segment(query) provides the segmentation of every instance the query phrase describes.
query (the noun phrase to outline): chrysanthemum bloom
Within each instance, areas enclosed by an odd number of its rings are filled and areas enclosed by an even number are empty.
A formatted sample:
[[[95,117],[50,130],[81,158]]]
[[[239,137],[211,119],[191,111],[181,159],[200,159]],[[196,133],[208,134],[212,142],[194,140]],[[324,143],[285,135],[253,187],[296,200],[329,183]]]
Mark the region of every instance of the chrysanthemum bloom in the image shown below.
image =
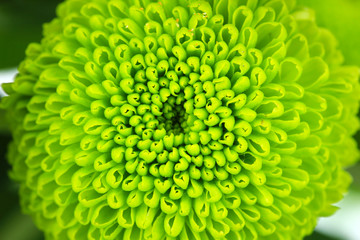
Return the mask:
[[[9,113],[14,141],[8,155],[13,168],[10,176],[21,183],[21,204],[24,211],[32,216],[38,227],[44,231],[47,239],[122,239],[127,240],[154,239],[230,239],[301,239],[312,231],[318,217],[331,215],[337,209],[331,205],[340,200],[351,179],[343,169],[358,158],[355,141],[350,137],[358,128],[357,112],[359,96],[358,69],[341,66],[342,57],[330,32],[317,27],[307,10],[297,9],[295,0],[211,0],[207,1],[165,0],[67,0],[58,9],[58,17],[44,27],[44,38],[40,44],[30,44],[14,83],[3,86],[10,96],[2,101]]]

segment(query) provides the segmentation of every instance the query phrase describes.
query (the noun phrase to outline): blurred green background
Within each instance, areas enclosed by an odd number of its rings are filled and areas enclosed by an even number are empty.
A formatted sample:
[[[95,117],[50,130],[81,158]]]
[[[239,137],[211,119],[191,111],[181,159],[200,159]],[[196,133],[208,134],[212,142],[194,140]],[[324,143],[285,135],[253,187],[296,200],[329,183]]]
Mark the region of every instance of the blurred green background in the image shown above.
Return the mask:
[[[25,47],[31,42],[37,42],[41,40],[42,24],[51,20],[55,15],[55,7],[62,0],[0,0],[0,74],[3,69],[8,69],[15,68],[24,57]],[[347,64],[356,65],[360,66],[360,0],[299,0],[300,4],[309,6],[315,9],[319,25],[330,29],[335,35],[339,41],[340,47],[344,53]],[[12,140],[7,130],[7,125],[4,119],[4,112],[0,110],[0,218],[0,240],[38,240],[43,239],[42,233],[36,229],[28,216],[22,215],[19,206],[19,200],[17,194],[18,185],[9,180],[7,173],[10,168],[6,160],[6,150],[7,144]],[[360,192],[360,163],[349,169],[354,178],[354,182],[350,191]],[[314,232],[314,234],[306,238],[308,240],[348,240],[344,238],[334,238],[318,232]],[[356,137],[360,143],[360,134],[358,133]]]

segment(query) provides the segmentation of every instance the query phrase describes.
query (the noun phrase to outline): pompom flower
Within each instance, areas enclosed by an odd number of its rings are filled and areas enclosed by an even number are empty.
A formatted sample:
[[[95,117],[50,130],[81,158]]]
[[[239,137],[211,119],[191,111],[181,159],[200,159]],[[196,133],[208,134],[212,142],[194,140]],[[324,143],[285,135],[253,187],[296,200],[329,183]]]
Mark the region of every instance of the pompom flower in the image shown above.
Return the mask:
[[[358,68],[341,66],[342,58],[334,38],[328,31],[317,27],[307,10],[297,9],[295,0],[159,0],[67,0],[58,7],[58,17],[44,27],[44,37],[40,44],[30,44],[14,83],[3,86],[9,95],[1,104],[7,108],[14,140],[8,154],[13,169],[10,176],[20,182],[21,205],[24,211],[32,216],[38,227],[44,231],[47,239],[119,239],[130,240],[197,239],[243,239],[301,239],[312,231],[318,217],[331,215],[337,208],[331,205],[340,200],[350,182],[350,177],[343,169],[356,161],[358,154],[355,141],[351,137],[358,128],[357,110],[359,97]]]

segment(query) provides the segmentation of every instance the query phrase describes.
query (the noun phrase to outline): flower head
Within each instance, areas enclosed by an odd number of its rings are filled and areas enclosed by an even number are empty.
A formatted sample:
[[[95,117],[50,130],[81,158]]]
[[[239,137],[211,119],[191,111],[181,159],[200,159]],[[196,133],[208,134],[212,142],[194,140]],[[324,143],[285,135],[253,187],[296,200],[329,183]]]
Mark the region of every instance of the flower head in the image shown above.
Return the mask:
[[[4,87],[9,95],[2,103],[8,110],[14,139],[9,152],[9,160],[13,167],[11,176],[21,183],[21,205],[50,239],[299,239],[313,230],[317,217],[332,214],[336,208],[330,204],[340,200],[350,181],[350,176],[342,169],[357,160],[358,154],[355,141],[351,137],[358,128],[357,112],[359,96],[358,69],[341,66],[342,57],[336,47],[336,41],[328,31],[318,28],[306,10],[296,9],[296,2],[289,0],[198,1],[152,0],[68,0],[59,6],[57,18],[45,26],[43,40],[38,44],[30,44],[14,83]]]

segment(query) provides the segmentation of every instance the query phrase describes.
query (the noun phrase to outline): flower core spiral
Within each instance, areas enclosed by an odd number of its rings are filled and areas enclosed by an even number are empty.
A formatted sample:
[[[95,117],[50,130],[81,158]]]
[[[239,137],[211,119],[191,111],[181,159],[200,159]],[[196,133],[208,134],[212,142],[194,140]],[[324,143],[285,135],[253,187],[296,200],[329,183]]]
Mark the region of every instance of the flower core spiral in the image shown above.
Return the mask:
[[[340,200],[350,182],[350,177],[343,169],[358,160],[358,150],[352,136],[358,129],[357,113],[359,97],[358,68],[342,66],[342,55],[337,49],[337,42],[328,30],[317,27],[309,10],[296,7],[296,0],[159,0],[67,0],[58,7],[57,18],[44,26],[44,36],[41,43],[30,43],[14,83],[3,86],[9,96],[1,103],[8,111],[13,137],[8,156],[12,166],[11,177],[20,182],[21,205],[24,211],[32,216],[38,227],[44,231],[47,239],[122,239],[126,240],[157,239],[205,240],[209,239],[301,239],[312,231],[318,217],[331,215],[336,209],[332,204]]]

